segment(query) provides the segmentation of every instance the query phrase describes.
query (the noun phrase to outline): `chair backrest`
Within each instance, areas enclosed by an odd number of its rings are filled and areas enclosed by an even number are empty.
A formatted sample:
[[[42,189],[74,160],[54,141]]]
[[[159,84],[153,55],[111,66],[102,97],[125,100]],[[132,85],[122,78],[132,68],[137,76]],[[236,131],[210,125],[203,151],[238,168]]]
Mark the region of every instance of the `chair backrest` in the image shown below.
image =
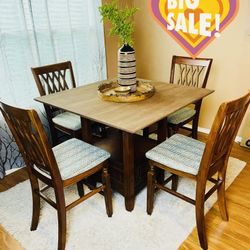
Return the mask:
[[[47,183],[47,178],[43,179],[44,175],[49,175],[49,179],[55,179],[60,180],[61,178],[58,167],[57,163],[45,132],[39,117],[35,110],[27,110],[14,107],[8,105],[0,102],[1,106],[0,109],[13,135],[26,164],[30,172],[34,174],[41,179]]]
[[[170,83],[173,83],[186,86],[205,88],[206,86],[212,63],[213,59],[207,58],[199,58],[193,59],[189,57],[173,56],[172,61],[170,79]]]
[[[50,94],[62,91],[68,89],[77,87],[76,86],[76,85],[72,66],[70,61],[66,61],[68,62],[57,63],[59,64],[48,65],[34,68],[31,68],[37,87],[41,96]]]
[[[209,178],[217,172],[224,173],[226,172],[227,164],[228,159],[236,136],[242,121],[250,102],[250,92],[244,96],[236,100],[230,102],[226,102],[221,105],[218,111],[214,121],[206,144],[205,149],[201,163],[200,169],[198,175],[202,176],[207,179]]]

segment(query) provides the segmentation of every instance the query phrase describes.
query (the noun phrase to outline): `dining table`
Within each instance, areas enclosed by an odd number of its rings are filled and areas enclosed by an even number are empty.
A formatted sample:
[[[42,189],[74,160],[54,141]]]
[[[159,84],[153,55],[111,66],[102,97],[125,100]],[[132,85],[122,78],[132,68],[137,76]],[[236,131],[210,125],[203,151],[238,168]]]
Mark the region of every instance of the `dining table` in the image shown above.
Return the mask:
[[[82,131],[82,139],[87,142],[94,144],[105,149],[110,152],[111,156],[110,165],[111,185],[113,190],[117,191],[125,197],[125,206],[128,211],[132,211],[134,208],[136,196],[146,185],[148,165],[144,154],[153,147],[166,139],[167,135],[167,124],[166,119],[168,115],[211,94],[213,90],[203,88],[189,87],[176,84],[170,84],[165,82],[142,80],[148,82],[154,86],[155,92],[153,96],[143,101],[124,103],[111,102],[102,100],[97,92],[98,86],[101,84],[110,82],[106,80],[83,85],[78,87],[66,90],[56,93],[35,98],[36,101],[79,115],[81,117]],[[106,137],[97,140],[92,136],[91,129],[91,123],[96,122],[106,126],[108,132]],[[157,140],[143,137],[138,132],[156,123],[158,123],[158,133]]]

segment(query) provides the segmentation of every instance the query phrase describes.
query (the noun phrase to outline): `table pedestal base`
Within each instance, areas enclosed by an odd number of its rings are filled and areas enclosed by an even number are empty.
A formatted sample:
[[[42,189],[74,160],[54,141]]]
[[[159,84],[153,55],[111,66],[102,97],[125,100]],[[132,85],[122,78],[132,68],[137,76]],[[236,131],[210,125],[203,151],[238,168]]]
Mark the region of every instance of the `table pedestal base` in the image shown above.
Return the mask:
[[[109,129],[107,132],[107,138],[102,139],[95,142],[95,145],[104,149],[111,153],[111,161],[109,170],[111,177],[111,185],[113,190],[118,192],[125,197],[125,206],[128,211],[133,211],[134,205],[135,195],[138,193],[146,186],[148,165],[147,161],[145,157],[145,153],[152,148],[157,145],[157,141],[150,139],[148,139],[138,135],[128,133],[113,129]]]

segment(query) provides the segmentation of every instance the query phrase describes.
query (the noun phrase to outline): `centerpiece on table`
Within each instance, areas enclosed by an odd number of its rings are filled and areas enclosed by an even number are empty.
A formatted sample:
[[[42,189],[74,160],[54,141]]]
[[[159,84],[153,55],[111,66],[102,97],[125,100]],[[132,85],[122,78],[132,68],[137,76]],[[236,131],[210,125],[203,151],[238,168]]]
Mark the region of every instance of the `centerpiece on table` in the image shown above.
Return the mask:
[[[136,92],[136,66],[135,51],[132,47],[133,43],[132,35],[134,31],[133,16],[139,9],[135,7],[128,8],[130,7],[120,8],[117,0],[113,0],[111,3],[105,4],[99,7],[99,10],[103,20],[105,21],[107,20],[111,22],[112,26],[110,30],[110,35],[119,35],[120,44],[122,44],[121,48],[118,51],[118,84],[121,86],[130,87],[131,92]]]

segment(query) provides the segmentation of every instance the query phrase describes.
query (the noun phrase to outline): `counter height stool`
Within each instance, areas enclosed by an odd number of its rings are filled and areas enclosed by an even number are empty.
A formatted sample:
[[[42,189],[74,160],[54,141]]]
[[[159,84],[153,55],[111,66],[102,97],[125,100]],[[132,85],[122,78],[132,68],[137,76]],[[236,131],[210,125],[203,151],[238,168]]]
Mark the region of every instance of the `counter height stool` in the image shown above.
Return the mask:
[[[70,61],[65,62],[33,68],[31,68],[37,87],[41,96],[47,95],[66,90],[71,88],[75,88],[76,86],[72,65]],[[81,120],[79,116],[69,112],[64,111],[48,105],[44,105],[51,133],[52,142],[54,146],[58,144],[58,130],[75,138],[81,138]]]
[[[201,88],[206,88],[206,86],[212,63],[213,60],[208,58],[199,58],[193,59],[189,57],[173,56],[172,61],[170,76],[170,83],[179,85],[186,86]],[[202,99],[196,102],[177,111],[169,115],[167,118],[168,138],[173,134],[178,132],[180,128],[191,131],[190,135],[197,140],[197,134],[199,117]],[[146,138],[152,133],[156,131],[158,126],[159,125],[155,124],[143,130],[143,134]],[[191,122],[192,122],[191,127],[184,126]]]
[[[170,83],[193,87],[206,88],[207,83],[212,63],[213,60],[208,58],[198,58],[194,59],[187,57],[177,56],[173,56],[172,61],[170,80]],[[197,139],[198,124],[200,111],[202,100],[200,100],[192,105],[183,108],[175,112],[167,117],[168,129],[169,129],[168,133],[170,137],[173,133],[177,133],[180,128],[191,131],[191,136],[196,139]],[[191,128],[183,126],[191,122],[192,122]]]
[[[51,148],[41,122],[35,110],[26,110],[9,106],[2,103],[0,109],[13,135],[26,164],[28,171],[31,185],[33,202],[33,213],[32,217],[31,230],[36,230],[38,225],[40,210],[40,198],[44,199],[48,203],[57,210],[58,222],[58,249],[61,250],[65,249],[66,237],[66,212],[70,209],[99,192],[104,192],[107,216],[111,217],[113,212],[112,207],[112,202],[110,182],[110,178],[108,172],[108,161],[110,157],[109,153],[97,147],[91,145],[75,138],[70,139],[52,148]],[[84,179],[98,172],[102,170],[102,184],[97,187],[85,195],[84,194],[83,186],[79,183]],[[69,204],[65,205],[64,187],[77,184],[79,194],[80,198]],[[53,188],[55,195],[55,202],[46,196],[43,192],[49,188]],[[40,188],[38,180],[46,184],[44,187]],[[85,216],[83,214],[78,216]]]
[[[225,181],[228,159],[236,136],[241,123],[250,101],[250,92],[243,97],[233,101],[224,103],[219,108],[206,143],[201,142],[192,138],[178,134],[174,135],[146,153],[146,156],[149,160],[150,169],[148,173],[147,200],[147,213],[151,215],[153,210],[154,196],[155,192],[160,189],[176,196],[194,205],[195,205],[196,219],[198,233],[200,244],[203,249],[208,249],[207,241],[205,229],[204,202],[217,190],[220,212],[223,220],[228,220],[228,215],[226,206],[225,191]],[[190,178],[196,181],[196,191],[195,200],[177,192],[178,176]],[[155,176],[155,169],[161,169],[172,174],[164,183],[157,183]],[[215,185],[206,193],[206,182],[211,182]],[[164,185],[172,179],[172,189]],[[217,177],[214,177],[215,173]]]

